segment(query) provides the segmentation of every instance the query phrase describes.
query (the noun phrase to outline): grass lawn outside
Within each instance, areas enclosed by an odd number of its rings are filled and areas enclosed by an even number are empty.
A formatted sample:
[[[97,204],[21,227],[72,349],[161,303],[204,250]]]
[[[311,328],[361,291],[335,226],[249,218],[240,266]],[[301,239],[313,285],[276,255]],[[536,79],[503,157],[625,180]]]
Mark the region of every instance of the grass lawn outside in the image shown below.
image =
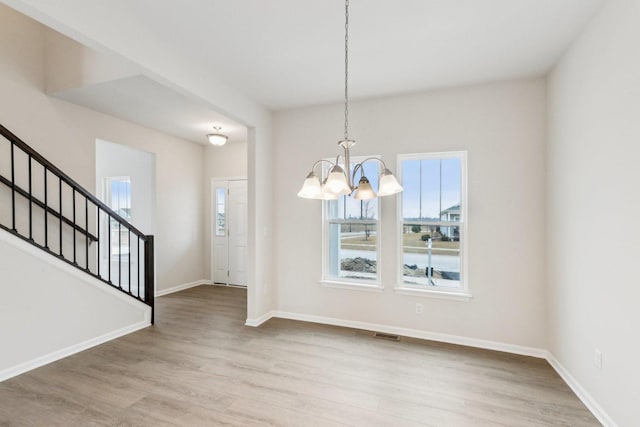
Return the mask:
[[[371,251],[375,251],[377,243],[377,236],[373,233],[367,240],[365,234],[354,236],[349,236],[341,238],[341,248],[345,249]],[[403,236],[403,248],[405,253],[427,253],[427,249],[426,242],[421,240],[422,233],[405,233]],[[432,241],[432,254],[447,255],[453,255],[459,253],[460,245],[460,241]]]

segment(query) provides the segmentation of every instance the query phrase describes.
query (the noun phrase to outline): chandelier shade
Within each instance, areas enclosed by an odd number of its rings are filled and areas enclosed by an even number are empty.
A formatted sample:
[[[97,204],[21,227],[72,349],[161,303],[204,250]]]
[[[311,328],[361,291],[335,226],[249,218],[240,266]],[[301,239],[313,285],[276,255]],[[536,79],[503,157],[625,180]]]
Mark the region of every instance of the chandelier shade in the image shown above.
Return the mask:
[[[385,196],[394,194],[399,193],[403,191],[403,187],[399,183],[395,177],[390,170],[385,168],[381,174],[379,188],[378,192],[378,196]]]
[[[321,197],[321,184],[319,179],[315,172],[311,172],[305,180],[301,189],[298,193],[298,197],[304,198],[315,199]]]
[[[354,199],[359,200],[367,200],[376,198],[376,193],[373,189],[368,179],[363,176],[360,180],[358,186],[354,192]]]
[[[348,182],[347,175],[342,167],[336,164],[332,167],[330,171],[325,185],[328,192],[337,195],[347,195],[351,193],[351,188]]]

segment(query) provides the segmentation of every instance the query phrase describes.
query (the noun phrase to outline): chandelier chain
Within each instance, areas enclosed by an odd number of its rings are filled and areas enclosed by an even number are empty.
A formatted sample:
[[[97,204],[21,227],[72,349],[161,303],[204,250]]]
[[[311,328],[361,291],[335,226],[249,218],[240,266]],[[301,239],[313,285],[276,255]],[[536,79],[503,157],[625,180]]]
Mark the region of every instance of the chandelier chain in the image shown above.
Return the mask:
[[[348,47],[349,34],[348,32],[349,20],[349,0],[345,0],[345,83],[345,89],[344,93],[345,97],[344,108],[344,139],[347,140],[349,139],[348,134],[348,116],[349,112],[348,105]]]

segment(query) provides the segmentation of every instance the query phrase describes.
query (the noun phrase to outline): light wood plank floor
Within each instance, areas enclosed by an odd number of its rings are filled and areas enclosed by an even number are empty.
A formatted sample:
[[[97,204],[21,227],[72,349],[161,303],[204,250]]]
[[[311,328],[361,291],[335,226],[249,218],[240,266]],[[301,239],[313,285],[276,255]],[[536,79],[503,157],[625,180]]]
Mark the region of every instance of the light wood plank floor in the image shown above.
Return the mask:
[[[246,291],[235,288],[202,286],[157,299],[157,325],[0,383],[0,425],[15,426],[171,425],[190,426],[261,426],[265,425],[306,426],[593,426],[600,425],[545,361],[502,353],[410,339],[395,342],[373,338],[370,332],[277,319],[272,319],[260,328],[245,327]]]

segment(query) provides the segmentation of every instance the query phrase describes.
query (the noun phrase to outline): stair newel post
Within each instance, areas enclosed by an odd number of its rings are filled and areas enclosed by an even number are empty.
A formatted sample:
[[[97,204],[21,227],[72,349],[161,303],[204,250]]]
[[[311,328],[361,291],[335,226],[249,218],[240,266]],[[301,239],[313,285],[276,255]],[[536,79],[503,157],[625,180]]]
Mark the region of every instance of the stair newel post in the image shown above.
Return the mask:
[[[145,300],[151,307],[151,324],[154,324],[154,313],[155,309],[154,296],[155,279],[154,272],[154,235],[149,235],[145,237],[144,250],[144,259],[145,281],[144,286],[145,296]]]

